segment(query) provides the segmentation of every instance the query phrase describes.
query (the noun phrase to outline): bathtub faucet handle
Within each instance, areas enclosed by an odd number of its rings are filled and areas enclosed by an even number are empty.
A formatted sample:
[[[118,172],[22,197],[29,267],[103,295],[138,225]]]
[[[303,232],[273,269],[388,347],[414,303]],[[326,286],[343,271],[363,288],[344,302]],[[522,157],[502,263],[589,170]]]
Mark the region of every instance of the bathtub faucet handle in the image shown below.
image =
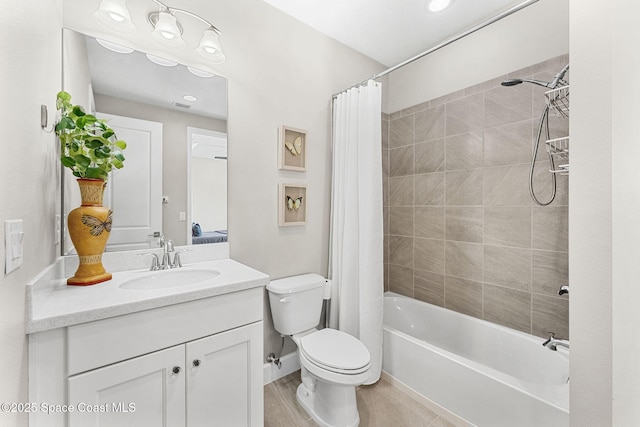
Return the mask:
[[[545,347],[551,349],[549,350],[557,351],[557,346],[561,346],[567,348],[565,349],[569,349],[570,345],[569,341],[568,340],[558,339],[555,338],[554,333],[548,333],[550,334],[549,339],[545,341],[542,345]]]

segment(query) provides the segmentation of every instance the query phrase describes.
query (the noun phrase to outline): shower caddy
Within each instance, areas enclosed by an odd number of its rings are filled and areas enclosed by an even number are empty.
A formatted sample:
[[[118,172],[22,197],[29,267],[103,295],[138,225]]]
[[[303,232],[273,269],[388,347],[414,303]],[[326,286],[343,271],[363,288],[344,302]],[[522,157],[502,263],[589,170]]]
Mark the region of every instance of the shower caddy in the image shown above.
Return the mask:
[[[557,161],[558,166],[550,171],[552,174],[569,175],[569,136],[564,137],[550,139],[546,141],[546,150],[554,159],[554,165]],[[565,118],[569,118],[569,85],[565,85],[545,92],[546,102],[549,112],[559,117]]]

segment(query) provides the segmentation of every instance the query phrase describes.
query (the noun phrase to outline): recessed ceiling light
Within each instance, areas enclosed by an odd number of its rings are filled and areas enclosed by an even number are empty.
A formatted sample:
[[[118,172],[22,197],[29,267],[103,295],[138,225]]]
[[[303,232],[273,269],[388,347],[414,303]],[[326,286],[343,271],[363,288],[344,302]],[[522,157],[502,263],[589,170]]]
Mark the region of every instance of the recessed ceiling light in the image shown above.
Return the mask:
[[[445,9],[450,5],[451,1],[452,0],[431,0],[428,4],[428,10],[432,12],[437,12],[441,11]]]
[[[193,102],[197,101],[197,97],[196,97],[192,95],[185,95],[184,94],[183,99],[187,101]]]

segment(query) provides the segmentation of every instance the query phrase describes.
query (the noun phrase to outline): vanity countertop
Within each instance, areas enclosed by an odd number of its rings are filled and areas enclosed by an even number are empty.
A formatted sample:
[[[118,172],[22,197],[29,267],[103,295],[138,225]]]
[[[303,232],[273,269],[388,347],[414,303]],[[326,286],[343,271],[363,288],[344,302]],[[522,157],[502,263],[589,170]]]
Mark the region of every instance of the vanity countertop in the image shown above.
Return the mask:
[[[68,286],[65,279],[43,277],[27,286],[26,334],[49,330],[137,312],[263,286],[269,283],[269,276],[230,259],[217,260],[187,264],[179,270],[203,269],[220,271],[220,275],[202,282],[162,289],[150,289],[146,290],[124,289],[119,286],[133,277],[141,277],[154,273],[161,274],[165,271],[155,272],[140,270],[114,272],[112,280],[89,286]],[[164,270],[170,272],[178,270]]]

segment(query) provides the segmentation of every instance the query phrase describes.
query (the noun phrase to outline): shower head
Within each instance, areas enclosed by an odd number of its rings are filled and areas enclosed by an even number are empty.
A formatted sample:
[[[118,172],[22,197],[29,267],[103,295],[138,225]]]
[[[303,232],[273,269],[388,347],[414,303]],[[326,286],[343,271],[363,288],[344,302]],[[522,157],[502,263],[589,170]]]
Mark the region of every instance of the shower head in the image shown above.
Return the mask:
[[[506,87],[518,85],[524,82],[530,83],[538,85],[549,88],[552,88],[552,83],[550,82],[546,82],[537,80],[527,79],[511,79],[501,82],[502,87],[503,86],[508,86]]]
[[[522,79],[509,79],[511,80],[506,80],[502,82],[501,83],[502,86],[506,86],[506,87],[518,85],[524,82],[523,81]]]
[[[567,84],[563,79],[565,75],[569,68],[569,64],[567,64],[554,78],[551,82],[547,82],[538,80],[528,79],[511,79],[501,82],[501,85],[508,87],[518,85],[524,82],[530,83],[545,87],[551,89],[557,88],[559,84],[565,85]]]

